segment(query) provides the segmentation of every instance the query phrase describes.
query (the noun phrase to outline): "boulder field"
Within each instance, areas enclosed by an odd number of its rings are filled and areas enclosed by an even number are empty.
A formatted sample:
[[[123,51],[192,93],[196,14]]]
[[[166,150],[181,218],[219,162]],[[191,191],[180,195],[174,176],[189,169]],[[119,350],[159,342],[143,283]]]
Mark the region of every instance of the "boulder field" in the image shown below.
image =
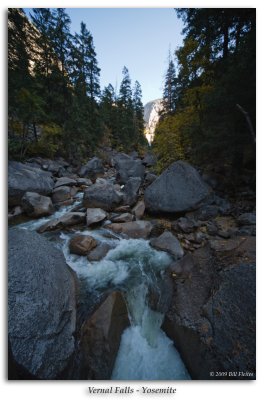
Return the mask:
[[[82,168],[75,169],[63,160],[54,161],[37,158],[24,163],[9,161],[8,192],[10,212],[9,217],[15,220],[22,213],[31,219],[51,215],[63,205],[70,205],[79,195],[80,203],[76,208],[69,207],[64,215],[51,218],[37,229],[39,233],[64,230],[78,231],[69,244],[72,252],[86,257],[91,262],[101,260],[112,247],[79,232],[102,227],[109,237],[140,238],[150,241],[150,245],[171,255],[172,263],[164,278],[164,285],[168,288],[166,300],[161,301],[158,293],[152,292],[149,296],[149,307],[165,313],[163,329],[175,344],[190,374],[193,379],[217,379],[210,375],[210,371],[253,371],[253,376],[241,377],[237,379],[255,379],[255,253],[256,217],[254,200],[247,200],[247,189],[242,188],[235,199],[218,192],[216,183],[213,190],[194,167],[183,161],[176,161],[157,177],[154,172],[155,158],[149,153],[141,160],[137,153],[129,155],[113,152],[105,162],[94,156]],[[107,293],[94,308],[90,316],[78,323],[78,280],[67,265],[61,252],[42,236],[36,233],[12,228],[9,232],[9,360],[11,379],[109,379],[123,330],[129,323],[125,305],[121,292]],[[219,377],[219,379],[234,379],[234,377]]]

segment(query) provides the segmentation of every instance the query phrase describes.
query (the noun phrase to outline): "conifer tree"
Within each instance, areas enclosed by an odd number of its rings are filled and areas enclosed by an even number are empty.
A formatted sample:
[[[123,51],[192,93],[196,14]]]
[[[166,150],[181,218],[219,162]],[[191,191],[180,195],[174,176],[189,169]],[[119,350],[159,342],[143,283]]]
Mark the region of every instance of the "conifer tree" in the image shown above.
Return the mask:
[[[87,147],[88,148],[93,148],[100,138],[102,133],[99,111],[97,100],[100,95],[100,87],[99,83],[100,69],[97,62],[95,49],[93,43],[93,38],[91,34],[87,29],[85,24],[82,21],[81,26],[81,32],[74,36],[71,48],[70,75],[74,87],[73,104],[73,108],[71,112],[71,121],[67,124],[70,135],[74,126],[75,134],[79,141],[81,138]]]
[[[128,149],[134,141],[134,137],[135,133],[134,128],[134,113],[132,96],[131,81],[128,70],[125,66],[122,71],[123,75],[123,78],[121,82],[120,87],[117,105],[118,105],[118,116],[120,141],[123,145],[125,149]]]
[[[51,37],[52,46],[56,57],[52,64],[51,84],[56,88],[56,96],[53,102],[53,111],[56,115],[57,121],[62,125],[67,117],[69,109],[71,98],[69,75],[70,45],[71,40],[70,27],[70,19],[69,17],[63,8],[58,8],[53,11],[54,27]]]
[[[169,55],[169,61],[168,68],[166,73],[164,86],[163,95],[163,100],[164,112],[167,113],[174,113],[176,109],[177,97],[177,83],[175,67],[170,54]]]
[[[144,109],[142,101],[142,93],[141,86],[138,81],[136,81],[134,86],[133,93],[133,105],[134,115],[135,143],[139,145],[147,143],[146,142],[146,140],[144,136]]]

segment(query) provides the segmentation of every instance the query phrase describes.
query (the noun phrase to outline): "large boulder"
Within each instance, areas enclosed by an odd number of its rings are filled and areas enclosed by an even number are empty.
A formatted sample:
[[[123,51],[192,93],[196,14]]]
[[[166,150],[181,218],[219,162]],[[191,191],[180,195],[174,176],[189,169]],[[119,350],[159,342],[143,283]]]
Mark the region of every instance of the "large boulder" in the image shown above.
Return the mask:
[[[107,213],[103,210],[99,208],[87,208],[86,215],[86,222],[87,226],[91,226],[97,224],[101,222],[107,217]]]
[[[125,205],[133,206],[136,203],[139,189],[141,184],[141,178],[137,177],[133,177],[128,179],[127,183],[126,183],[123,191],[124,195],[124,200],[123,200]]]
[[[51,199],[48,197],[37,194],[39,193],[30,192],[26,192],[22,198],[21,203],[23,211],[29,216],[32,217],[37,217],[37,218],[45,216],[50,215],[54,212],[54,208]]]
[[[131,221],[133,222],[118,223],[114,223],[107,225],[107,227],[117,233],[119,233],[127,235],[128,237],[136,239],[137,238],[143,238],[145,239],[149,237],[151,233],[153,226],[151,222],[147,221]]]
[[[199,208],[202,202],[206,199],[210,192],[210,188],[202,179],[196,169],[187,163],[182,161],[179,161],[174,163],[163,172],[151,185],[146,188],[145,195],[145,202],[147,210],[154,213],[164,212],[171,213],[176,213],[185,212]]]
[[[120,156],[120,158],[116,158],[115,167],[117,171],[117,180],[122,184],[126,184],[129,178],[140,178],[142,182],[144,177],[145,172],[145,168],[142,163],[141,160],[135,160],[129,157],[127,157],[121,158]]]
[[[88,161],[86,165],[82,166],[79,173],[80,177],[85,178],[96,179],[96,177],[104,174],[104,169],[103,165],[102,160],[96,157],[93,157],[92,159]]]
[[[123,198],[121,194],[115,190],[114,185],[109,183],[104,184],[95,184],[87,188],[84,192],[83,202],[83,206],[87,208],[101,208],[107,211],[111,211],[115,208],[121,203]]]
[[[8,330],[10,349],[12,356],[12,374],[8,379],[26,379],[30,377],[41,379],[55,379],[62,376],[74,352],[75,344],[74,337],[76,318],[75,280],[74,275],[67,265],[62,253],[44,238],[34,232],[12,229],[9,233],[8,284]]]
[[[223,247],[223,241],[219,239],[219,246],[205,246],[188,254],[171,266],[171,275],[173,279],[173,296],[170,308],[166,314],[165,322],[163,328],[169,337],[173,339],[193,379],[255,379],[255,241],[255,237],[244,237],[242,241],[226,240]],[[210,374],[210,372],[223,371],[237,374],[223,377]],[[238,375],[242,372],[250,372],[248,376]]]
[[[85,222],[85,220],[86,214],[82,212],[70,212],[65,214],[61,217],[53,219],[47,222],[42,225],[37,229],[38,233],[43,233],[49,231],[53,231],[63,229],[72,226],[80,224]]]
[[[97,380],[107,380],[111,379],[112,372],[124,329],[129,325],[129,320],[125,302],[121,293],[117,292],[112,292],[82,327],[81,331],[80,346],[80,362],[81,366],[80,371],[80,379]]]
[[[44,171],[39,168],[34,168],[19,162],[11,161],[8,164],[8,200],[9,206],[13,206],[20,205],[23,195],[27,192],[33,192],[38,193],[44,195],[50,195],[53,189],[54,184],[51,173]]]
[[[70,252],[77,255],[84,256],[86,255],[93,249],[97,246],[97,241],[91,236],[78,234],[80,235],[76,235],[70,240],[69,245]]]
[[[150,245],[155,248],[159,250],[165,251],[172,255],[175,260],[179,259],[179,258],[183,257],[184,253],[180,243],[176,237],[170,232],[168,231],[163,232],[158,238],[154,238],[150,240]]]

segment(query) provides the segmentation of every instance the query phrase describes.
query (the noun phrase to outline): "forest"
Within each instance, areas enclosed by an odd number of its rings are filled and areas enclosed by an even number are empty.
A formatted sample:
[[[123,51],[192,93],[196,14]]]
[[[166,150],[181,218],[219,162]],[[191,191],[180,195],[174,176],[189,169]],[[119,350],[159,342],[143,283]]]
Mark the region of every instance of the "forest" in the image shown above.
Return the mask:
[[[162,170],[172,162],[179,159],[186,160],[205,167],[209,165],[216,167],[226,166],[233,174],[239,174],[244,168],[255,169],[256,83],[256,14],[255,9],[204,9],[179,8],[174,11],[184,23],[184,39],[183,46],[176,49],[175,54],[170,57],[165,79],[163,98],[164,106],[163,117],[156,131],[154,145],[155,150],[159,158],[159,169]]]
[[[144,130],[142,95],[140,83],[136,81],[132,89],[128,68],[123,67],[123,78],[118,93],[111,83],[101,91],[100,86],[100,69],[98,65],[92,34],[82,21],[79,32],[74,35],[70,33],[71,20],[64,9],[35,8],[31,16],[31,23],[21,9],[9,9],[8,41],[9,104],[8,135],[9,155],[17,159],[38,155],[50,157],[63,156],[71,161],[86,159],[101,145],[109,146],[120,151],[140,150],[147,147]],[[224,166],[237,175],[241,169],[255,169],[256,91],[256,9],[226,9],[180,8],[175,10],[176,16],[184,21],[183,45],[170,54],[164,82],[162,115],[156,131],[153,148],[158,158],[158,174],[175,160],[186,160],[206,169],[210,166],[216,168]]]
[[[37,155],[49,157],[64,156],[70,160],[87,158],[92,155],[99,143],[112,146],[119,150],[129,151],[145,145],[141,84],[137,80],[132,89],[128,68],[123,68],[123,79],[120,85],[119,92],[115,93],[114,87],[110,84],[101,91],[99,82],[100,74],[93,38],[85,24],[81,22],[80,33],[74,35],[70,33],[70,19],[65,9],[33,8],[31,24],[22,9],[11,8],[8,17],[8,48],[9,100],[8,105],[9,155],[18,159]]]

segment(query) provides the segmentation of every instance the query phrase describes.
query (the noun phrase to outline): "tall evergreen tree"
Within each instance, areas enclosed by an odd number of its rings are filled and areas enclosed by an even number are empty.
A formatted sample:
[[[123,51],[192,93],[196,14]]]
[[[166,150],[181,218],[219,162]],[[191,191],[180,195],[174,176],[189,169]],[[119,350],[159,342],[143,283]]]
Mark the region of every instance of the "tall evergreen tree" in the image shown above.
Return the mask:
[[[166,73],[164,86],[163,95],[163,102],[164,112],[167,113],[171,113],[175,112],[176,108],[177,98],[177,83],[175,66],[171,58],[171,56],[169,53],[169,61],[168,68]]]
[[[125,66],[122,71],[123,77],[122,81],[121,81],[118,99],[117,106],[118,104],[118,114],[120,141],[124,146],[125,148],[129,148],[134,141],[134,134],[135,134],[133,126],[134,118],[133,102],[132,97],[131,81],[128,70]]]
[[[9,94],[8,111],[9,116],[8,120],[9,124],[9,145],[10,151],[15,153],[18,157],[23,157],[31,140],[37,140],[37,135],[36,124],[41,122],[45,117],[43,99],[37,94],[35,81],[30,71],[31,65],[31,60],[29,55],[32,50],[30,39],[30,31],[31,27],[22,9],[17,9],[9,9],[8,16],[8,85]]]
[[[70,47],[71,40],[70,27],[70,19],[69,17],[63,8],[58,8],[53,11],[54,28],[50,39],[54,50],[55,58],[53,61],[52,66],[51,83],[56,89],[56,96],[53,101],[53,111],[56,115],[57,121],[62,125],[66,119],[69,109],[71,99],[71,95],[69,75]]]
[[[135,135],[134,133],[135,139],[135,144],[142,145],[146,143],[146,140],[144,136],[144,109],[142,101],[142,91],[141,86],[138,81],[136,81],[134,86],[133,93],[133,99],[134,121],[134,125]]]
[[[84,142],[88,149],[93,148],[100,138],[102,133],[99,111],[97,100],[100,95],[100,87],[99,83],[100,69],[97,62],[95,50],[91,33],[87,30],[86,26],[82,21],[81,26],[81,32],[74,36],[71,48],[70,73],[71,80],[74,88],[73,104],[73,108],[71,111],[71,119],[67,125],[70,136],[72,140],[72,129],[76,130],[74,135]]]

